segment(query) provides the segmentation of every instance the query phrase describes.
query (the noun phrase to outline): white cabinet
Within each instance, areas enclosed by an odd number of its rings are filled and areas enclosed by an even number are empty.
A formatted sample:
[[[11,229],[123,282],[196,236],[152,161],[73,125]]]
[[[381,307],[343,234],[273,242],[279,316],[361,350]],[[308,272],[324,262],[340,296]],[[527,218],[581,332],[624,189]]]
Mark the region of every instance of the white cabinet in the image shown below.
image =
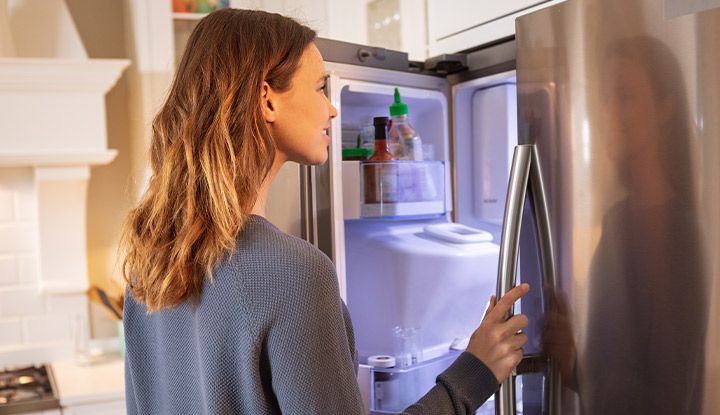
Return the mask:
[[[428,42],[429,56],[434,56],[445,53],[452,53],[465,50],[489,43],[514,35],[515,31],[515,19],[519,16],[560,2],[565,0],[506,0],[502,1],[492,0],[427,0],[428,16]]]
[[[432,18],[429,22],[429,30],[431,39],[441,39],[452,35],[489,22],[546,1],[547,0],[507,0],[501,1],[455,0],[451,2],[438,0],[428,0],[428,7],[431,11]]]

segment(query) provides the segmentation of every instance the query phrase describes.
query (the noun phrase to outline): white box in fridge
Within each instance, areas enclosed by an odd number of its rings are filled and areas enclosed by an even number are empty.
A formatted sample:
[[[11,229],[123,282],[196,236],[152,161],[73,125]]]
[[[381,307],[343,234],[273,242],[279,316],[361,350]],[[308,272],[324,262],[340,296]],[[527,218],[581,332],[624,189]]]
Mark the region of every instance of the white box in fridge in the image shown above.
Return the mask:
[[[446,349],[453,340],[470,336],[481,320],[489,298],[495,292],[497,263],[499,248],[495,242],[455,243],[435,237],[423,228],[434,223],[443,223],[443,219],[389,222],[381,220],[346,221],[347,279],[347,304],[352,317],[356,335],[356,344],[361,357],[381,354],[394,355],[396,351],[394,327],[419,328],[419,347],[428,352],[424,357],[431,358],[434,350]]]

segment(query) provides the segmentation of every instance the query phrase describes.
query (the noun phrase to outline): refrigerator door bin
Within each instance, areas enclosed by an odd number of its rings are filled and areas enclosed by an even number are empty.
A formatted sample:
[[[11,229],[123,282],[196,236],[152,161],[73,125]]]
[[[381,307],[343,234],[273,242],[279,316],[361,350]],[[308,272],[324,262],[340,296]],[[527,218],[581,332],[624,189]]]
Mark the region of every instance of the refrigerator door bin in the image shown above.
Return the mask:
[[[461,351],[451,351],[443,355],[405,368],[394,368],[371,367],[370,372],[370,415],[393,414],[398,414],[424,396],[436,383],[437,376],[450,366],[459,355]],[[477,415],[494,415],[494,402],[492,397],[476,411]]]
[[[359,187],[361,208],[360,215],[364,218],[382,218],[439,216],[445,214],[445,190],[444,163],[440,161],[388,161],[384,162],[360,162]],[[352,184],[348,184],[345,189],[352,188]]]
[[[394,414],[401,413],[403,409],[417,401],[434,386],[436,377],[449,366],[461,352],[451,352],[442,356],[404,368],[391,368],[371,367],[370,372],[370,391],[371,397],[370,404],[371,414]]]

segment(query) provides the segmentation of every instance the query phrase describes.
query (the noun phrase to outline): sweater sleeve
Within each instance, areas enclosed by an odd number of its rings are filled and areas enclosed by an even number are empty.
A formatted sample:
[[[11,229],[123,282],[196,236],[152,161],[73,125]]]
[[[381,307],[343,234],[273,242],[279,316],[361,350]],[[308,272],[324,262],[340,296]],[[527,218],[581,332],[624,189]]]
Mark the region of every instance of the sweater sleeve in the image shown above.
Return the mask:
[[[362,404],[353,364],[354,346],[349,338],[342,304],[332,264],[327,258],[321,258],[311,263],[311,268],[291,277],[282,301],[283,309],[277,313],[268,334],[266,346],[272,379],[272,388],[282,413],[297,414],[362,414]]]
[[[473,414],[499,387],[495,376],[483,362],[468,352],[463,352],[452,365],[437,377],[435,386],[417,402],[404,410],[402,414],[411,415],[434,414],[432,415],[455,414],[460,415]]]

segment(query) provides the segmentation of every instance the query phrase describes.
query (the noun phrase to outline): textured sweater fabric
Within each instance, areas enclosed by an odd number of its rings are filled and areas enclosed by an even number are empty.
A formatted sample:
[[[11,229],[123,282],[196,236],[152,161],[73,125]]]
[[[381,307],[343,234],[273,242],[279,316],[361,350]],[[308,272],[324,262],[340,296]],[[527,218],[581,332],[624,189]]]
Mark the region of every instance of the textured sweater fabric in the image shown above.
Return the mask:
[[[322,252],[303,240],[283,233],[261,216],[251,216],[238,238],[235,252],[218,266],[211,281],[205,281],[199,303],[195,306],[189,302],[148,315],[145,306],[126,294],[124,317],[126,347],[126,398],[128,414],[363,414],[363,408],[356,379],[357,359],[350,316],[340,297],[333,264]],[[498,387],[491,371],[478,359],[468,353],[462,353],[448,369],[438,376],[436,385],[418,402],[405,410],[406,414],[472,414]]]

